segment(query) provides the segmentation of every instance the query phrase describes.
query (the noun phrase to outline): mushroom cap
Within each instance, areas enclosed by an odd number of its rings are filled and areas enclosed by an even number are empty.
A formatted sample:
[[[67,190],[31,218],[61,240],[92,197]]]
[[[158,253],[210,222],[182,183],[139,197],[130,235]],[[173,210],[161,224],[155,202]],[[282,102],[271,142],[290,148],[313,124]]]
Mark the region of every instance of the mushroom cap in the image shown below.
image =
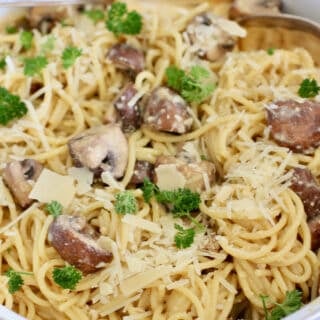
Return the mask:
[[[110,262],[113,258],[112,253],[101,248],[97,241],[99,236],[91,226],[87,223],[85,218],[80,216],[60,215],[50,225],[48,237],[53,246],[64,260],[80,269],[84,274],[95,272],[106,263]]]
[[[145,107],[144,118],[144,123],[149,125],[156,130],[170,132],[174,133],[183,134],[191,130],[193,122],[193,118],[189,112],[189,107],[186,102],[182,97],[172,90],[166,87],[159,87],[152,92],[147,102]]]
[[[83,166],[88,168],[93,171],[97,171],[101,173],[103,171],[110,171],[115,179],[123,176],[127,165],[128,157],[128,145],[127,140],[119,125],[111,123],[106,125],[91,128],[85,131],[71,139],[68,144],[69,150],[76,166],[80,167]]]
[[[28,197],[32,189],[32,185],[29,181],[36,181],[40,175],[43,167],[40,163],[35,160],[31,159],[26,159],[22,161],[14,161],[7,163],[7,164],[3,172],[3,177],[4,181],[7,185],[20,206],[24,208],[31,204],[34,201]]]
[[[140,72],[144,69],[145,63],[144,59],[144,55],[142,51],[128,44],[124,43],[118,43],[113,46],[109,51],[107,56],[109,60],[113,62],[116,66],[118,68],[122,70],[130,71],[136,74]]]

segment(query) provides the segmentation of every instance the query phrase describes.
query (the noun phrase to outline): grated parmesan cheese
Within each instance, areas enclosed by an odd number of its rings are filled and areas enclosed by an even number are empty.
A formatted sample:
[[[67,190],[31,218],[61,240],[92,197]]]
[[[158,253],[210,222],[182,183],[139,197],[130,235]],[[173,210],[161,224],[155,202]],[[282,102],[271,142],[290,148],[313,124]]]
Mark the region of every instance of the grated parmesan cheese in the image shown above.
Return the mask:
[[[186,180],[183,174],[177,170],[177,168],[175,164],[163,164],[158,166],[155,170],[157,177],[157,186],[158,186],[160,190],[174,190],[180,188],[184,188],[186,183]]]
[[[93,178],[94,176],[93,172],[89,170],[89,169],[85,167],[81,168],[72,167],[68,169],[68,173],[71,177],[75,179],[77,183],[76,187],[76,191],[78,195],[82,195],[90,191],[91,190],[91,186],[93,182]]]
[[[134,215],[124,215],[122,219],[122,222],[126,223],[135,227],[146,230],[153,233],[161,233],[161,229],[159,225],[158,224],[153,222]]]

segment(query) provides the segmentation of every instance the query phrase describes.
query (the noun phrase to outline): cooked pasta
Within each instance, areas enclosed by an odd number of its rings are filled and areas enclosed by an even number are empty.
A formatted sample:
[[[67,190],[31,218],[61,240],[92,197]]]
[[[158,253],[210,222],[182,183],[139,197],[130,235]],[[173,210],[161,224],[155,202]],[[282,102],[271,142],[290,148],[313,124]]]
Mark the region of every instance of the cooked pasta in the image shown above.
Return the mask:
[[[194,1],[171,3],[128,1],[129,8],[137,10],[143,16],[143,29],[139,35],[123,35],[119,38],[106,29],[104,21],[93,23],[86,15],[71,8],[64,24],[58,22],[47,35],[34,28],[32,49],[25,50],[22,46],[19,33],[0,35],[1,53],[5,58],[6,68],[0,72],[0,86],[21,97],[29,111],[25,116],[0,127],[0,158],[2,171],[10,161],[32,159],[41,163],[49,175],[38,193],[34,190],[38,182],[32,185],[36,201],[22,209],[4,181],[0,179],[0,283],[0,303],[29,319],[111,319],[187,320],[192,319],[264,319],[264,312],[260,295],[269,295],[269,302],[281,302],[288,291],[299,289],[305,303],[318,296],[319,259],[311,249],[311,236],[302,200],[290,187],[293,167],[308,167],[315,176],[320,175],[319,148],[308,154],[291,152],[289,148],[278,145],[272,138],[266,120],[266,104],[279,100],[304,101],[297,94],[301,81],[307,78],[320,80],[320,74],[309,53],[300,47],[290,50],[277,49],[271,56],[266,50],[241,51],[237,49],[212,62],[197,57],[185,35],[187,24],[204,11],[226,16],[230,3]],[[107,174],[96,180],[90,171],[78,171],[67,146],[70,140],[88,129],[110,122],[113,116],[115,99],[130,80],[130,75],[119,70],[105,55],[120,39],[145,53],[145,67],[135,76],[136,100],[147,98],[155,88],[166,84],[166,70],[171,64],[185,70],[196,64],[210,70],[211,81],[218,84],[213,93],[201,103],[191,103],[192,130],[181,134],[161,132],[146,124],[126,134],[129,152],[123,176],[117,179]],[[182,149],[190,150],[197,159],[204,158],[214,164],[218,178],[212,182],[204,175],[199,212],[193,219],[205,226],[205,230],[197,231],[192,246],[180,250],[175,243],[175,223],[189,228],[192,224],[188,219],[176,217],[153,197],[148,204],[144,199],[141,187],[132,185],[136,161],[146,161],[154,165],[160,156],[176,156]],[[66,262],[52,245],[48,234],[55,218],[47,212],[45,199],[56,200],[60,196],[64,214],[84,217],[100,235],[99,244],[114,257],[95,272],[85,274],[74,290],[64,289],[55,283],[52,273],[55,268],[65,266]],[[116,213],[115,202],[118,194],[130,189],[139,207],[135,215]],[[48,65],[32,77],[24,75],[24,57],[46,56]],[[24,286],[12,295],[8,289],[8,278],[4,273],[9,269],[33,273],[23,276]],[[64,68],[61,61],[62,52],[67,47],[81,48],[82,52],[70,68]],[[43,51],[51,36],[55,46]]]

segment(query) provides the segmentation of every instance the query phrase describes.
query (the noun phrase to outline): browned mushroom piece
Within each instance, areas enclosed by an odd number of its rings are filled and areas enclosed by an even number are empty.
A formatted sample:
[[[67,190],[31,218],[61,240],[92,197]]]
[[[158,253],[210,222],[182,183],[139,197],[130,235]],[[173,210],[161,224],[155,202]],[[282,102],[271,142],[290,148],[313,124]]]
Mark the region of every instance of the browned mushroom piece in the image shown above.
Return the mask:
[[[216,173],[215,165],[211,162],[204,160],[196,162],[189,162],[183,159],[172,156],[161,156],[157,158],[155,165],[155,171],[154,178],[156,183],[161,179],[159,170],[157,170],[163,166],[170,165],[175,165],[176,170],[182,174],[185,179],[185,183],[184,187],[196,192],[200,192],[206,189],[206,183],[210,186],[215,180],[215,171]],[[174,177],[171,178],[174,179]]]
[[[28,197],[32,189],[32,182],[35,182],[38,178],[43,168],[41,164],[36,161],[32,159],[26,159],[22,161],[13,161],[7,164],[3,172],[3,177],[4,181],[7,185],[20,206],[24,208],[30,205],[34,201]]]
[[[164,131],[174,133],[183,134],[190,131],[193,123],[193,119],[190,113],[189,107],[184,99],[179,95],[170,89],[165,87],[159,87],[152,92],[146,104],[144,112],[144,123],[151,126],[154,130]]]
[[[144,179],[154,180],[153,179],[153,175],[154,165],[151,163],[147,161],[142,161],[138,160],[137,162],[136,160],[134,171],[132,177],[130,181],[130,184],[137,185],[139,185],[143,183]]]
[[[68,144],[70,154],[73,159],[75,165],[79,167],[83,166],[88,168],[99,175],[104,171],[109,171],[114,178],[121,178],[125,171],[128,159],[128,145],[127,140],[119,125],[115,124],[107,124],[109,125],[100,126],[89,129],[76,136],[69,141]]]
[[[120,117],[122,124],[122,128],[124,132],[132,132],[139,128],[141,125],[142,120],[141,115],[140,108],[138,103],[139,97],[137,96],[138,92],[134,87],[133,83],[129,83],[122,91],[119,96],[115,99],[114,105]]]
[[[34,7],[29,10],[28,20],[29,20],[30,25],[32,28],[36,28],[42,32],[43,33],[49,33],[55,25],[58,22],[63,20],[67,18],[67,10],[64,8],[59,7],[43,6],[45,7],[37,6],[39,7]]]
[[[280,13],[281,0],[234,0],[230,8],[229,14],[230,18],[234,19],[246,16],[253,15],[261,15],[276,14]]]
[[[308,221],[308,225],[310,230],[311,236],[311,246],[312,250],[316,251],[317,250],[320,248],[320,216],[317,216]]]
[[[99,234],[87,223],[85,218],[80,216],[60,215],[50,225],[48,237],[52,245],[58,252],[61,257],[70,264],[76,267],[86,274],[95,272],[97,271],[111,261],[113,257],[112,253],[102,248],[98,243]]]
[[[310,219],[316,216],[320,215],[320,187],[318,183],[312,174],[308,169],[302,168],[293,168],[293,176],[291,180],[291,189],[296,192],[303,202],[305,211],[307,215],[308,219]]]
[[[119,43],[112,46],[107,55],[108,59],[114,63],[117,68],[126,71],[128,71],[134,75],[135,75],[143,70],[145,65],[144,56],[143,52],[140,50],[135,48],[128,44],[124,43]]]
[[[277,101],[271,104],[266,107],[267,113],[267,123],[271,129],[271,136],[279,145],[287,147],[296,152],[312,153],[313,149],[320,145],[320,103],[312,101],[307,101],[300,103],[293,100],[288,100],[286,101]]]
[[[227,52],[232,50],[236,43],[237,37],[243,37],[246,35],[246,31],[237,24],[236,22],[217,17],[210,13],[203,13],[203,14],[196,16],[186,28],[186,35],[192,51],[197,53],[198,57],[211,61],[215,61],[223,57]]]

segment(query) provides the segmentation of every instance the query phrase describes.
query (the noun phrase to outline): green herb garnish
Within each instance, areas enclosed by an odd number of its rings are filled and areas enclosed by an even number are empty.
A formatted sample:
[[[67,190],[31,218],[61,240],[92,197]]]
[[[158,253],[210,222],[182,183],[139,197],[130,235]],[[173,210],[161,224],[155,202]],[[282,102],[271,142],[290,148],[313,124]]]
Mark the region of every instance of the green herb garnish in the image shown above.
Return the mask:
[[[81,279],[82,279],[82,275],[81,271],[80,271],[73,266],[64,266],[66,267],[58,268],[54,268],[52,275],[55,282],[57,284],[61,287],[65,289],[68,289],[73,290]]]
[[[31,48],[32,46],[33,37],[33,33],[28,31],[22,31],[20,35],[20,41],[23,48],[27,50]]]
[[[4,70],[6,66],[6,62],[5,58],[1,58],[3,59],[0,59],[0,69],[3,70]]]
[[[121,192],[116,195],[115,210],[118,214],[123,214],[121,215],[130,214],[135,214],[138,208],[136,199],[131,191],[125,191]]]
[[[47,58],[43,56],[35,56],[37,57],[29,58],[25,58],[24,61],[24,74],[27,76],[33,76],[40,73],[42,69],[46,67],[48,63]]]
[[[320,88],[318,85],[317,81],[314,79],[304,79],[301,83],[298,92],[299,96],[303,98],[311,98],[317,96],[320,90]]]
[[[167,67],[166,72],[168,86],[172,88],[181,94],[181,96],[189,102],[193,102],[200,103],[211,95],[214,90],[215,86],[210,77],[210,72],[206,69],[201,66],[196,65],[192,67],[190,71],[187,73],[181,69],[180,69],[175,66]]]
[[[94,9],[90,10],[84,11],[84,14],[95,23],[99,22],[100,21],[105,19],[105,13],[101,10],[97,9]]]
[[[6,88],[2,87],[0,87],[0,124],[5,125],[7,124],[14,119],[23,117],[27,112],[28,110],[24,102],[21,101],[19,96],[14,95],[9,92]]]
[[[9,34],[14,34],[18,32],[18,28],[15,26],[7,26],[6,29],[6,33]]]
[[[275,48],[269,47],[271,48],[269,48],[266,50],[268,55],[273,55],[275,52]]]
[[[74,47],[68,47],[63,51],[62,56],[63,68],[66,69],[70,68],[74,63],[75,63],[76,59],[82,55],[82,49],[81,49]]]
[[[260,297],[262,301],[263,306],[265,315],[265,320],[279,320],[296,311],[300,309],[302,305],[302,294],[301,292],[297,290],[292,290],[294,291],[288,291],[284,300],[281,304],[277,303],[275,303],[275,307],[271,310],[271,312],[268,311],[266,305],[266,301],[268,298],[268,296],[262,295]]]
[[[46,209],[50,215],[54,216],[52,217],[57,217],[62,214],[63,208],[63,206],[57,201],[52,201],[46,205]]]
[[[8,285],[8,289],[11,294],[15,293],[16,291],[20,290],[20,289],[24,283],[24,281],[22,277],[22,275],[32,275],[32,273],[26,272],[19,272],[12,270],[14,269],[10,269],[4,274],[9,278]]]
[[[128,34],[132,35],[139,34],[142,28],[142,18],[140,14],[135,11],[128,12],[126,3],[120,2],[114,2],[110,7],[107,14],[106,26],[108,30],[112,32],[116,35],[124,34]]]
[[[181,249],[190,247],[194,241],[195,234],[196,232],[194,228],[185,229],[179,225],[177,224],[174,225],[174,226],[177,231],[178,231],[175,236],[174,239],[176,246]]]

